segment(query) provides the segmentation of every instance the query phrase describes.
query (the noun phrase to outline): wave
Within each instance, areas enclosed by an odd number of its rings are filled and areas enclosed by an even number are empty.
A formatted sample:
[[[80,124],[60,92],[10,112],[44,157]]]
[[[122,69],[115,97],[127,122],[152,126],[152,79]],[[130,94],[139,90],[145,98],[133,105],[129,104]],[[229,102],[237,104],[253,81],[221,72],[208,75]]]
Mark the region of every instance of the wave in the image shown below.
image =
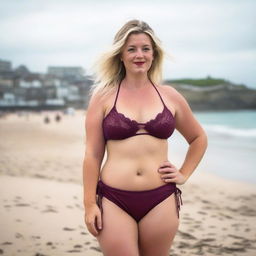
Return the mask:
[[[240,128],[236,128],[228,126],[222,125],[209,125],[203,124],[203,128],[204,127],[206,131],[212,132],[224,135],[234,136],[241,137],[256,138],[256,129],[249,129],[243,128],[245,129]]]

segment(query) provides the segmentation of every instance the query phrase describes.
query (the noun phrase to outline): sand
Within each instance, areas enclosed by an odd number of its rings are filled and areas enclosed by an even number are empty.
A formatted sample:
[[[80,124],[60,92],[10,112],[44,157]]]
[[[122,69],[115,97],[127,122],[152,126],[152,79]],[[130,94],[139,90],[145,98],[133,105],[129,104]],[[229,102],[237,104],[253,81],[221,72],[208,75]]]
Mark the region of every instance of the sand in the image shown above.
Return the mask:
[[[82,174],[82,163],[85,145],[84,140],[84,111],[78,111],[73,115],[63,115],[60,123],[54,120],[54,112],[24,115],[10,114],[0,119],[0,228],[0,254],[7,255],[40,256],[44,255],[61,256],[73,254],[91,256],[102,255],[96,240],[87,230],[84,221]],[[201,170],[200,166],[185,185],[180,186],[183,192],[183,204],[180,214],[180,227],[170,252],[171,256],[217,255],[252,256],[256,255],[256,187],[249,184],[227,180]],[[42,121],[47,113],[50,118],[50,123],[46,124]]]

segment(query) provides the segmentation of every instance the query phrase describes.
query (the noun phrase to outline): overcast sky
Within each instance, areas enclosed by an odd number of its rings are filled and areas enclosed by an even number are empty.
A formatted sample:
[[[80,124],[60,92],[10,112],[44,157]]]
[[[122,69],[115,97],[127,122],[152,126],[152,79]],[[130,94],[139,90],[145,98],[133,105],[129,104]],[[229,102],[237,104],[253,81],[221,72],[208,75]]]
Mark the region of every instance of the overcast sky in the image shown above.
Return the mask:
[[[174,59],[166,59],[164,67],[164,78],[199,78],[208,76],[224,78],[236,83],[243,83],[249,86],[256,87],[256,22],[255,18],[256,0],[136,0],[46,0],[0,0],[0,59],[9,60],[13,63],[13,68],[24,63],[31,71],[40,72],[46,72],[49,65],[76,66],[83,66],[90,73],[90,69],[99,54],[109,47],[117,30],[127,21],[135,18],[145,20],[153,29],[162,42],[167,52],[172,55]]]

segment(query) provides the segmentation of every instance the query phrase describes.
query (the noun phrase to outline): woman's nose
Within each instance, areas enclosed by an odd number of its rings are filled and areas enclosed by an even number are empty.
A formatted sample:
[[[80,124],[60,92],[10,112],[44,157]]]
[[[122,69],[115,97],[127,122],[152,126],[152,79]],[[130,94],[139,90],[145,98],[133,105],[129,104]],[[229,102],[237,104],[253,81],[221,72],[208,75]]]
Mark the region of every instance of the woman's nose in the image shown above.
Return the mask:
[[[136,53],[136,57],[143,57],[143,53],[141,49],[138,49]]]

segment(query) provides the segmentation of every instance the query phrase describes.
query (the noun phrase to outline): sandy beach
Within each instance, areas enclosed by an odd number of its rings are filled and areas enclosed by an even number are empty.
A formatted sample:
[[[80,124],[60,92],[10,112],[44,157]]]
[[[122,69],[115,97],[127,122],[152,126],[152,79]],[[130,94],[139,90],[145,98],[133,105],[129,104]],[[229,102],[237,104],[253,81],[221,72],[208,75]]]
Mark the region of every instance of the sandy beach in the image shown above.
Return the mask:
[[[96,240],[87,230],[84,221],[82,174],[82,163],[85,145],[84,122],[85,111],[76,111],[75,115],[62,115],[60,123],[54,120],[55,112],[48,112],[51,121],[47,124],[42,121],[47,113],[31,113],[27,115],[10,114],[0,118],[0,211],[0,254],[11,256],[61,256],[73,254],[77,255],[96,256],[102,255]],[[180,227],[170,252],[170,256],[190,256],[201,255],[210,256],[221,255],[244,256],[256,256],[256,188],[251,184],[224,179],[201,170],[200,165],[186,184],[181,186],[183,203],[180,214]]]

